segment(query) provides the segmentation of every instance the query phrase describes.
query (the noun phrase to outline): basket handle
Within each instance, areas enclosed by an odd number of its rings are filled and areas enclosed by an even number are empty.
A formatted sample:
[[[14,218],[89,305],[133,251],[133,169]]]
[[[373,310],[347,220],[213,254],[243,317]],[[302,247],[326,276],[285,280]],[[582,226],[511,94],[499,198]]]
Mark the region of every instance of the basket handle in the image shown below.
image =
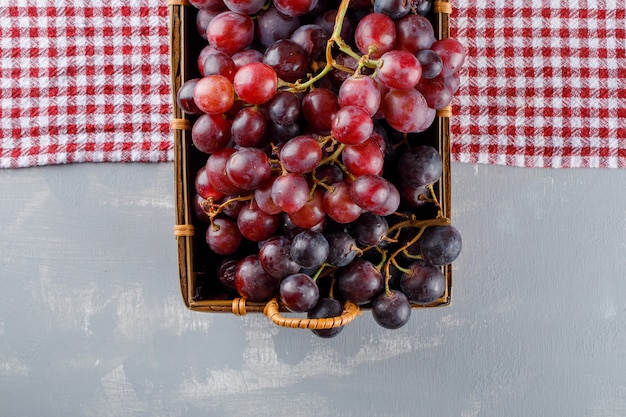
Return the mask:
[[[280,315],[278,301],[274,298],[266,304],[263,312],[274,324],[283,327],[309,329],[313,330],[328,329],[342,326],[351,322],[360,312],[359,306],[347,301],[344,306],[344,311],[342,315],[336,317],[324,318],[287,318]]]

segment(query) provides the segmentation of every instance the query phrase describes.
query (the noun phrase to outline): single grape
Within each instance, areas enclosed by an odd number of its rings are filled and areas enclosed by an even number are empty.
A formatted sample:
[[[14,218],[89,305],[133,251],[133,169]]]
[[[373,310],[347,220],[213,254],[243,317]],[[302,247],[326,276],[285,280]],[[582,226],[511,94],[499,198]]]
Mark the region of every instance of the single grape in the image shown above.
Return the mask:
[[[233,83],[234,89],[240,99],[249,104],[263,104],[275,97],[278,80],[276,72],[269,66],[263,63],[257,62],[252,62],[239,68],[235,74]]]
[[[356,145],[364,142],[370,137],[373,131],[373,121],[367,111],[360,107],[350,105],[339,109],[333,119],[331,127],[331,132],[336,139],[340,142],[349,145]]]
[[[250,301],[257,302],[265,301],[270,299],[277,293],[279,286],[279,279],[273,277],[266,273],[261,266],[257,255],[249,255],[238,262],[235,274],[235,283],[236,289],[240,296],[245,298]]]
[[[416,304],[423,305],[430,304],[444,295],[446,287],[445,277],[441,269],[423,260],[417,260],[408,266],[408,271],[402,274],[400,283],[402,292],[406,294],[410,301]]]
[[[282,39],[273,43],[265,50],[263,62],[274,69],[278,77],[282,80],[289,82],[294,82],[304,77],[309,70],[307,52],[293,41],[286,39]]]
[[[180,108],[186,113],[192,115],[201,115],[203,112],[196,104],[193,98],[193,93],[196,85],[200,78],[195,78],[187,81],[180,87],[177,93],[177,103]]]
[[[314,280],[309,276],[303,273],[298,273],[288,276],[282,280],[279,289],[279,293],[281,302],[289,311],[299,313],[307,312],[315,306],[319,299],[319,290]]]
[[[424,145],[418,145],[409,150],[400,157],[398,171],[402,179],[409,185],[413,187],[419,187],[429,185],[434,183],[441,177],[443,169],[442,157],[436,149],[430,146]]]
[[[270,121],[283,125],[289,125],[298,121],[301,112],[300,109],[301,103],[299,97],[294,93],[287,91],[280,91],[266,104]]]
[[[298,264],[305,268],[316,268],[322,265],[327,259],[329,251],[329,245],[326,239],[321,233],[308,230],[304,230],[293,237],[290,253],[293,260]]]
[[[345,299],[359,305],[363,305],[372,301],[383,289],[383,278],[379,270],[370,262],[366,260],[357,258],[353,262],[339,270],[337,274],[337,283],[340,292]]]
[[[372,304],[372,316],[379,325],[387,329],[397,329],[403,326],[409,321],[411,314],[411,305],[406,295],[398,290],[391,290],[388,292],[384,292],[375,299]]]
[[[324,52],[329,35],[325,33],[321,26],[314,24],[307,24],[300,27],[293,32],[289,39],[300,46],[307,54],[308,59],[316,59]]]
[[[356,28],[354,37],[357,47],[362,54],[368,55],[373,59],[379,58],[386,52],[392,50],[396,41],[396,29],[393,20],[388,16],[382,13],[370,13],[360,20]]]
[[[226,165],[226,174],[233,184],[238,187],[245,190],[254,190],[270,178],[271,174],[271,167],[267,155],[261,149],[255,148],[241,148],[231,155]]]
[[[413,88],[406,90],[390,90],[384,97],[382,105],[384,117],[391,127],[400,132],[407,133],[419,131],[420,127],[424,125],[425,121],[428,117],[428,105],[425,99],[421,93]]]
[[[382,206],[389,195],[389,182],[385,179],[377,175],[372,175],[368,174],[357,177],[351,185],[350,188],[350,196],[355,203],[364,210],[373,210]]]
[[[365,212],[356,220],[351,225],[351,230],[357,242],[365,246],[375,246],[381,243],[386,236],[389,229],[389,225],[385,218],[370,212]]]
[[[446,225],[444,226],[432,226],[427,228],[424,232],[419,241],[420,252],[423,259],[436,266],[448,265],[454,261],[460,254],[462,246],[462,240],[460,232],[453,225]]]
[[[254,201],[250,204],[247,204],[242,207],[237,218],[237,225],[242,235],[247,239],[254,242],[261,242],[273,236],[280,226],[280,215],[271,215],[262,211]]]
[[[324,208],[327,214],[330,218],[338,223],[343,224],[351,223],[359,217],[363,211],[363,209],[353,201],[350,192],[351,187],[348,183],[341,181],[332,184],[330,189],[324,195]]]
[[[301,209],[307,202],[309,194],[309,187],[305,178],[298,174],[292,173],[287,173],[276,178],[273,183],[271,193],[271,197],[275,204],[283,211],[287,213],[293,213]]]
[[[329,246],[329,254],[326,262],[337,267],[342,267],[347,265],[353,261],[356,257],[358,247],[353,237],[345,232],[337,232],[326,235]]]
[[[399,19],[407,15],[411,10],[412,2],[405,0],[374,0],[373,8],[374,12],[379,13],[383,13],[395,20]]]
[[[425,49],[417,52],[416,56],[420,63],[422,67],[422,78],[431,79],[436,77],[441,74],[443,67],[443,62],[440,56],[434,51],[429,49]]]
[[[382,55],[380,59],[381,63],[378,68],[378,80],[389,88],[405,90],[415,87],[421,78],[422,72],[421,64],[414,54],[401,50],[392,50]]]
[[[193,124],[191,134],[192,141],[195,147],[202,152],[209,154],[214,153],[225,148],[231,139],[232,122],[226,118],[223,114],[202,114]]]
[[[232,140],[238,145],[242,147],[254,147],[262,143],[267,126],[267,121],[265,116],[258,108],[252,107],[245,107],[240,110],[232,121],[231,132]]]
[[[433,27],[429,20],[423,16],[416,14],[410,14],[395,22],[396,36],[397,43],[395,45],[397,49],[401,49],[409,52],[413,54],[417,54],[419,50],[430,49],[436,40]]]
[[[322,159],[322,150],[318,141],[311,135],[300,135],[288,141],[280,150],[280,160],[284,168],[288,171],[293,173],[302,174],[310,172],[319,164]]]
[[[217,277],[221,284],[225,287],[230,290],[236,290],[235,283],[235,274],[237,266],[239,260],[235,258],[225,258],[221,261],[217,271]]]
[[[338,98],[340,106],[344,107],[352,105],[363,108],[370,116],[374,116],[380,107],[381,99],[381,93],[375,80],[368,76],[359,75],[347,78],[341,85],[339,89]]]
[[[311,127],[315,132],[322,133],[330,132],[334,118],[340,107],[337,97],[333,92],[325,88],[316,88],[305,95],[302,101],[302,111],[305,118]]]
[[[218,217],[214,219],[212,223],[208,227],[206,233],[206,241],[211,250],[220,255],[231,255],[240,247],[242,240],[242,236],[235,222],[231,219],[225,217],[221,218]]]
[[[374,140],[370,138],[358,145],[347,145],[342,152],[342,161],[350,173],[358,177],[366,174],[379,175],[382,171],[384,164],[384,156],[379,146]]]
[[[308,311],[307,316],[309,318],[332,318],[341,316],[343,312],[343,305],[338,300],[329,298],[320,298],[316,306],[312,309]],[[344,325],[327,329],[313,329],[312,332],[317,336],[323,338],[331,338],[336,336],[344,329]]]
[[[281,39],[288,39],[293,32],[300,26],[300,21],[298,17],[292,17],[281,13],[276,7],[272,6],[257,16],[256,23],[256,38],[264,47],[268,47],[275,42]]]
[[[274,236],[264,241],[259,251],[259,260],[263,269],[271,276],[281,279],[289,275],[299,272],[301,268],[291,257],[290,253],[291,247],[291,239],[285,236]]]
[[[244,49],[252,43],[255,28],[253,20],[249,16],[231,11],[224,11],[213,18],[207,28],[207,39],[209,44],[229,55],[231,55]]]
[[[233,85],[229,79],[221,75],[211,75],[201,78],[195,85],[193,96],[195,102],[198,108],[207,113],[219,115],[227,112],[234,105],[234,92]]]

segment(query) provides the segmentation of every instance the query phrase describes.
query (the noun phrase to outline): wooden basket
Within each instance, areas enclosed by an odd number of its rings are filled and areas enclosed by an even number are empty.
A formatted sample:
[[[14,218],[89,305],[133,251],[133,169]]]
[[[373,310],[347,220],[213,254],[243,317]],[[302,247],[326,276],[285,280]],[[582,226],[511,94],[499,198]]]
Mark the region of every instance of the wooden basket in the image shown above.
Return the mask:
[[[181,111],[176,100],[178,90],[185,81],[199,76],[196,63],[197,55],[203,44],[195,29],[195,9],[184,0],[169,0],[172,101],[172,123],[175,157],[174,164],[176,203],[176,223],[173,230],[177,239],[180,288],[185,305],[193,311],[208,312],[228,312],[238,315],[263,312],[277,325],[312,329],[329,328],[346,324],[359,313],[359,307],[347,302],[342,316],[329,319],[317,319],[285,318],[280,313],[285,310],[274,300],[262,303],[252,302],[217,291],[213,293],[205,291],[207,284],[216,279],[215,275],[219,258],[210,255],[205,240],[204,227],[194,219],[191,205],[194,194],[194,181],[197,170],[206,161],[206,157],[192,145],[191,128],[194,118]],[[443,158],[443,176],[434,186],[444,216],[450,219],[451,205],[450,172],[450,134],[449,119],[451,115],[450,107],[439,111],[432,126],[420,136],[421,141],[438,149]],[[438,40],[449,37],[449,18],[451,7],[449,1],[435,1],[430,18]],[[424,306],[413,305],[414,308],[435,307],[449,305],[451,300],[452,278],[451,264],[442,268],[446,279],[446,289],[443,296],[431,304]]]

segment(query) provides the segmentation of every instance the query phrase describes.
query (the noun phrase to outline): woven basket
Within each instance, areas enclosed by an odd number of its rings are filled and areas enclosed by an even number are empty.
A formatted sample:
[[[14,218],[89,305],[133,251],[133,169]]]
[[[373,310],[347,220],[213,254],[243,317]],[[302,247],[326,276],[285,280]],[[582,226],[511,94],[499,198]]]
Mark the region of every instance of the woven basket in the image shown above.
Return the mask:
[[[194,193],[194,181],[197,170],[205,163],[207,155],[200,152],[192,145],[191,128],[194,118],[182,112],[177,104],[176,97],[178,90],[185,81],[199,76],[196,66],[197,55],[204,43],[197,33],[195,26],[195,9],[184,0],[169,0],[172,101],[172,123],[175,157],[174,166],[176,202],[176,221],[174,231],[178,244],[178,258],[180,287],[184,303],[190,310],[204,312],[227,312],[239,315],[262,312],[278,325],[288,327],[323,329],[344,325],[354,319],[361,309],[350,303],[345,303],[343,314],[339,317],[327,319],[308,319],[285,317],[281,314],[284,310],[275,299],[268,302],[250,302],[222,291],[219,285],[214,285],[215,291],[211,289],[211,283],[217,283],[216,272],[220,258],[210,252],[205,241],[205,226],[195,221],[191,206]],[[449,119],[451,115],[450,107],[439,111],[433,125],[420,136],[420,141],[438,149],[443,158],[443,174],[441,180],[434,185],[435,192],[442,208],[442,214],[450,219],[451,206],[450,173],[450,136]],[[449,34],[449,18],[451,7],[449,1],[435,1],[430,18],[434,28],[437,39],[447,38]],[[413,305],[414,308],[435,307],[449,305],[451,298],[452,280],[451,265],[442,268],[446,279],[446,290],[441,298],[426,306]],[[360,308],[368,309],[367,305]]]

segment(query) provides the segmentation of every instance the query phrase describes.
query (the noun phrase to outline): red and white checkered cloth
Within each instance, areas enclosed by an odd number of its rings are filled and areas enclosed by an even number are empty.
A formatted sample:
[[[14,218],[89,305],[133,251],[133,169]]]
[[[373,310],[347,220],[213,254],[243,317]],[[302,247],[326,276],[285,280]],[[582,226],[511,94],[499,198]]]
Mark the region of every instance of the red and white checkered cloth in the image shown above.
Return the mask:
[[[469,54],[459,93],[454,106],[452,156],[456,161],[531,167],[626,167],[626,4],[621,0],[532,0],[520,2],[501,0],[468,0],[455,2],[456,9],[452,17],[452,32],[468,49]]]
[[[500,0],[452,1],[451,33],[466,45],[469,53],[454,106],[452,156],[455,161],[531,167],[626,167],[626,19],[623,1],[593,0],[531,0],[523,2]],[[87,0],[83,6],[68,0],[11,0],[0,8],[0,167],[7,168],[80,162],[172,161],[168,32],[168,10],[165,0],[137,0],[132,2]]]
[[[171,107],[169,71],[168,8],[163,0],[135,0],[130,2],[95,0],[80,2],[69,0],[8,0],[0,9],[0,167],[8,168],[80,162],[137,161],[165,161],[173,158],[169,124]]]

